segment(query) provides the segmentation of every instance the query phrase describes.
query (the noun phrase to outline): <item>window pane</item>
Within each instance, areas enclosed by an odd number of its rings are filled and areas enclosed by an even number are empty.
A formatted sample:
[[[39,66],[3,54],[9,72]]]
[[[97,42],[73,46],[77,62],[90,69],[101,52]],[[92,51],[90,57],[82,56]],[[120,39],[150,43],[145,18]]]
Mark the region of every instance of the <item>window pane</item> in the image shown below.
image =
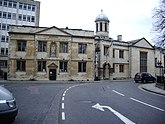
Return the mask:
[[[5,42],[5,37],[6,36],[2,35],[1,40],[1,42]]]
[[[10,36],[6,36],[6,41],[8,44],[9,37]]]
[[[16,20],[16,13],[13,13],[12,15],[12,19],[15,20]]]
[[[119,58],[124,58],[124,51],[123,50],[119,50]]]
[[[78,72],[86,72],[86,62],[78,62]]]
[[[15,2],[13,2],[13,8],[17,8],[17,3]]]
[[[45,72],[46,70],[46,61],[38,61],[38,71]]]
[[[140,72],[147,72],[147,52],[140,52]]]
[[[18,51],[25,51],[26,47],[26,41],[18,41]]]
[[[35,17],[33,15],[31,18],[31,22],[35,22]]]
[[[26,10],[27,10],[27,4],[24,4],[23,9]]]
[[[5,53],[5,48],[1,48],[1,55],[4,55]]]
[[[3,12],[3,18],[5,18],[6,20],[7,14],[6,12],[5,12]]]
[[[6,68],[7,66],[7,61],[3,60],[0,60],[0,67]]]
[[[78,72],[81,72],[81,63],[79,61],[78,66]]]
[[[26,21],[26,15],[23,15],[23,21]]]
[[[8,55],[8,48],[6,48],[6,55]]]
[[[68,43],[60,43],[60,52],[63,53],[68,53]]]
[[[28,5],[28,9],[30,12],[31,8],[31,5],[29,3]]]
[[[7,7],[7,1],[4,1],[4,6]]]
[[[28,14],[27,19],[27,21],[30,22],[31,21],[30,18],[31,18]]]
[[[38,51],[41,52],[46,52],[46,42],[44,41],[39,41],[38,44]]]
[[[11,19],[11,13],[8,13],[8,17],[6,18]]]
[[[18,20],[22,21],[22,16],[23,15],[19,14]]]
[[[60,72],[67,72],[67,62],[60,62]]]
[[[85,44],[79,44],[79,53],[85,54],[86,52],[87,45]]]
[[[19,3],[19,9],[22,9],[23,5],[22,3]]]
[[[7,24],[7,28],[6,26],[7,32],[9,29],[9,24]]]
[[[0,1],[0,6],[4,5],[3,4],[3,1]]]
[[[124,65],[119,65],[119,72],[124,72]]]
[[[32,11],[35,11],[35,5],[32,6]]]
[[[6,30],[6,24],[3,23],[2,26],[2,30]]]
[[[17,61],[17,71],[25,71],[26,69],[26,62],[24,61]]]
[[[12,2],[10,1],[9,0],[8,7],[12,8]]]

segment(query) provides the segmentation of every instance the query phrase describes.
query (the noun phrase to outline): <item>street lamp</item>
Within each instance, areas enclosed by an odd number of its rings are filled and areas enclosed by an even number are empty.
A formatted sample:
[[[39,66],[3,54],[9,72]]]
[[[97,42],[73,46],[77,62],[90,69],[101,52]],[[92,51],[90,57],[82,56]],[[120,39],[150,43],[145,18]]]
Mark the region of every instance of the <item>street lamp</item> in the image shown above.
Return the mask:
[[[158,66],[159,69],[160,67],[160,75],[162,75],[161,72],[162,65],[161,67],[162,63],[162,62],[158,60],[157,64]]]
[[[158,73],[160,73],[158,77],[157,75],[157,83],[160,83],[162,86],[162,83],[164,87],[163,88],[165,91],[165,83],[164,76],[162,72],[163,72],[162,69],[163,69],[162,62],[158,60],[157,65],[157,66],[160,70],[160,72]]]
[[[95,80],[100,80],[100,74],[99,70],[100,66],[100,43],[96,43],[95,52]],[[99,38],[98,40],[100,40]]]

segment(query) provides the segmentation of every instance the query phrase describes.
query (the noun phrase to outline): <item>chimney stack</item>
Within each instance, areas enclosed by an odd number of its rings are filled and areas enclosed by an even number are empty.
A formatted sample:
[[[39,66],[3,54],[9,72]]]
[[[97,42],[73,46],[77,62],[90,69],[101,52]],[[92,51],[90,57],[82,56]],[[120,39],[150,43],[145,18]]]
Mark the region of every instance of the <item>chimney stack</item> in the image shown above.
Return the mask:
[[[122,41],[122,35],[117,35],[117,39],[118,41]]]

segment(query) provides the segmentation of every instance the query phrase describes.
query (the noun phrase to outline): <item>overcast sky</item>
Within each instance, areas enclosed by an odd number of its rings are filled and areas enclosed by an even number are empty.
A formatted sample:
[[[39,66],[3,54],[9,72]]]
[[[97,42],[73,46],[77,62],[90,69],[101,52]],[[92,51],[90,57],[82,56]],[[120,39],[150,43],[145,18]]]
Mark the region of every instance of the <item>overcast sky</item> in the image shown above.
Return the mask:
[[[152,36],[151,31],[152,33],[152,17],[153,9],[159,5],[159,0],[37,0],[41,2],[40,15],[40,26],[43,27],[48,27],[55,26],[59,28],[63,28],[67,27],[75,29],[78,29],[91,30],[95,31],[95,22],[94,22],[97,16],[101,13],[101,9],[102,9],[104,14],[108,17],[110,21],[109,28],[109,36],[116,40],[118,34],[123,36],[123,40],[126,41],[137,39],[144,37],[150,42],[151,42]]]

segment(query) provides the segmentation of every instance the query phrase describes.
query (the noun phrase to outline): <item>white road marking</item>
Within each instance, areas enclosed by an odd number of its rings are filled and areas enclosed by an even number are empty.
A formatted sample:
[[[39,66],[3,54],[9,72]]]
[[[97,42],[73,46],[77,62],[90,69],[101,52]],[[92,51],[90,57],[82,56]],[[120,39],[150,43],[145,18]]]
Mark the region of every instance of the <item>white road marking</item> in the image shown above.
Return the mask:
[[[126,96],[125,95],[114,90],[111,90],[114,92],[122,96]]]
[[[165,111],[164,110],[160,108],[146,103],[136,99],[132,98],[129,98],[132,100],[142,104],[156,109],[161,111]]]
[[[0,104],[6,103],[6,100],[0,100]]]
[[[63,93],[63,97],[65,97],[65,93]]]
[[[62,109],[64,109],[64,103],[62,103]]]
[[[62,112],[62,120],[65,120],[65,112]]]
[[[108,106],[103,106],[98,103],[96,105],[92,106],[92,107],[101,111],[104,111],[104,108],[108,109],[113,113],[121,120],[126,124],[135,124],[135,123],[124,116],[110,107]]]
[[[65,95],[68,93],[66,92],[73,88],[79,86],[80,86],[80,84],[76,85],[71,86],[64,91],[62,97],[62,101],[63,101],[61,105],[61,107],[63,110],[64,111],[64,103]],[[66,112],[62,112],[62,120],[64,121],[66,117],[65,118],[65,113]],[[82,86],[83,85],[81,85],[81,86]]]

